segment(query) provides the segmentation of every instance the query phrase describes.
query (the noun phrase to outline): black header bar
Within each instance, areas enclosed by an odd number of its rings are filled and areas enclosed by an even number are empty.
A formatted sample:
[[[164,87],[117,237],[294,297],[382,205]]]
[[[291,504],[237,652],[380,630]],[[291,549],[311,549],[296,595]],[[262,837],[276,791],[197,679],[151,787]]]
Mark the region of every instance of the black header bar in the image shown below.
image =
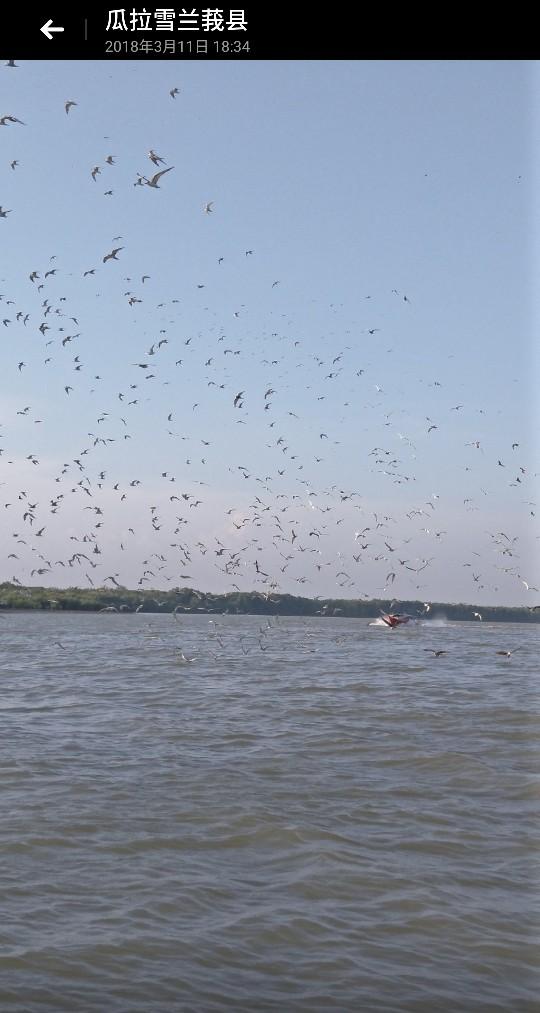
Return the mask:
[[[351,14],[346,5],[309,5],[292,5],[238,0],[237,6],[211,7],[206,4],[162,7],[142,3],[122,6],[87,4],[76,11],[55,4],[43,6],[41,14],[15,13],[13,8],[2,15],[1,51],[5,64],[22,60],[137,60],[144,59],[175,60],[359,60],[366,59],[399,60],[462,60],[467,59],[536,60],[540,49],[531,25],[527,31],[522,22],[512,24],[492,10],[489,24],[476,25],[471,16],[449,8],[432,7],[414,14],[403,6],[396,11],[381,5],[377,8],[356,5]]]

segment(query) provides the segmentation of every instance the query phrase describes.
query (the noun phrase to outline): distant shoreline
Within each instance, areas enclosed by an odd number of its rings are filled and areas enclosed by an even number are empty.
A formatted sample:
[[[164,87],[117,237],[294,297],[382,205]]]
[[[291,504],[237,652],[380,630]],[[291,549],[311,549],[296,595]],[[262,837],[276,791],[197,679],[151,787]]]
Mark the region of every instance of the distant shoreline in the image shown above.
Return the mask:
[[[307,616],[341,618],[377,618],[381,610],[388,611],[396,599],[316,599],[277,593],[269,594],[239,591],[223,594],[204,593],[189,587],[176,588],[167,591],[152,589],[141,591],[124,588],[63,588],[23,587],[6,581],[0,585],[0,611],[99,612],[104,609],[116,610],[120,614],[149,613],[207,614]],[[479,604],[432,602],[427,610],[422,600],[399,601],[399,609],[416,618],[444,618],[448,620],[478,622],[482,621],[540,623],[540,609],[536,611],[524,606],[488,606]]]

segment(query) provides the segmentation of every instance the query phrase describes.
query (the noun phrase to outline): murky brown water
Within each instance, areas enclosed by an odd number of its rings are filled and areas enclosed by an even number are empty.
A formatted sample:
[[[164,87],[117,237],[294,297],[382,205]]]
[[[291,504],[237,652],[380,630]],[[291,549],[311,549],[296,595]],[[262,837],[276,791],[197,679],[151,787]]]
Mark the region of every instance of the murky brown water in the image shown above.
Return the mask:
[[[251,1011],[536,1011],[540,876],[538,865],[538,627],[516,625],[456,624],[387,631],[353,620],[263,620],[252,617],[200,617],[22,614],[7,614],[1,622],[0,775],[1,847],[0,1006],[3,1011],[79,1011],[117,1013]],[[510,660],[494,653],[521,645]],[[425,647],[448,650],[435,659]]]

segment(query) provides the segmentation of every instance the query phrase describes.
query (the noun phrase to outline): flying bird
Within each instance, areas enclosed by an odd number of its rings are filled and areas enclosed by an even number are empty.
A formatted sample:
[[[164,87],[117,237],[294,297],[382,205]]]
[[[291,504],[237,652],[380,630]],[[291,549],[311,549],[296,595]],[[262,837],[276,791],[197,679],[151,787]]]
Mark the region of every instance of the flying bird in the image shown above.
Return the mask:
[[[66,114],[70,114],[69,113],[70,108],[77,105],[77,102],[71,100],[67,100],[65,104],[65,110]]]
[[[155,188],[159,188],[158,180],[166,173],[172,170],[175,167],[173,166],[158,172],[150,179],[145,180],[146,185]]]
[[[109,254],[105,255],[103,259],[103,264],[107,261],[112,259],[116,260],[118,259],[117,255],[120,251],[124,249],[123,247],[121,248],[116,248],[112,250]]]

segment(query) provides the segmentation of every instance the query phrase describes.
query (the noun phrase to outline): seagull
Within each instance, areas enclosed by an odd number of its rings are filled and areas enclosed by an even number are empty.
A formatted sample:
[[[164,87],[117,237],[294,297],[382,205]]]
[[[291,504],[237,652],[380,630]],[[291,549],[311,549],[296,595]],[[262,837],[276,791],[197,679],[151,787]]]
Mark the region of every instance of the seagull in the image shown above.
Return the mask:
[[[520,645],[514,649],[510,651],[506,650],[500,650],[496,651],[496,654],[499,655],[507,657],[511,657],[513,653],[520,649]]]
[[[175,167],[173,166],[159,172],[154,175],[150,180],[146,179],[145,182],[148,186],[155,188],[159,188],[158,182],[161,177],[166,173],[172,170]]]
[[[171,97],[171,98],[175,99],[176,95],[180,93],[180,90],[176,87],[172,88],[169,93]]]
[[[478,618],[481,622],[482,620],[482,616],[481,614],[477,612],[473,612],[473,616],[474,618]]]
[[[104,263],[108,260],[113,259],[118,260],[117,255],[123,248],[115,248],[108,254],[103,258],[103,263]]]
[[[160,164],[166,164],[165,160],[151,149],[149,150],[148,156],[154,164],[158,165]]]
[[[210,201],[204,205],[203,211],[207,214],[213,213],[213,207],[214,201]]]
[[[425,652],[432,653],[435,657],[439,657],[447,653],[447,651],[443,650],[437,650],[425,648],[424,649]]]
[[[0,218],[6,218],[9,213],[13,213],[12,212],[11,210],[4,209],[1,205],[0,208]]]
[[[68,100],[65,104],[65,110],[66,114],[70,114],[69,113],[70,108],[77,105],[76,101]]]
[[[195,657],[189,657],[184,654],[181,648],[176,648],[177,653],[176,658],[177,662],[183,664],[187,664],[191,663],[196,660]]]

